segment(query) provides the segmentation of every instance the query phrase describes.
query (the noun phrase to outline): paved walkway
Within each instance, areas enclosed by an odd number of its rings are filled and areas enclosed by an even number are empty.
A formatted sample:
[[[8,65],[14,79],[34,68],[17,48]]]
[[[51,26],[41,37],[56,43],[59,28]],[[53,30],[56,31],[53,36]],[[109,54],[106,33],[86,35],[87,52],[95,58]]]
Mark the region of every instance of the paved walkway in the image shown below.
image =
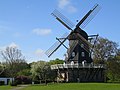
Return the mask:
[[[12,89],[9,90],[20,90],[30,85],[18,85],[18,86]]]

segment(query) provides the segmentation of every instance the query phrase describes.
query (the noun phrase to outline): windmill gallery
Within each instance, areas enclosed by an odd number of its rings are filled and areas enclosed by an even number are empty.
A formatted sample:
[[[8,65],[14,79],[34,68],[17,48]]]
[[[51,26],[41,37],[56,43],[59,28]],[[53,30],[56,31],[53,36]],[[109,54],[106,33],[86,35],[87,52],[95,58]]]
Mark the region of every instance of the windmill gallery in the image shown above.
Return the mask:
[[[94,46],[97,39],[98,35],[88,35],[83,29],[94,17],[98,12],[100,9],[100,7],[97,3],[84,17],[80,20],[76,26],[62,14],[59,11],[55,10],[53,11],[52,15],[68,29],[71,31],[70,34],[66,33],[60,38],[55,38],[57,39],[57,43],[56,41],[55,44],[46,51],[46,54],[49,58],[62,44],[67,50],[67,54],[66,52],[65,60],[64,64],[60,64],[52,65],[51,68],[52,70],[56,70],[57,74],[58,74],[57,81],[66,82],[104,82],[105,80],[105,66],[102,64],[96,65],[93,63],[92,56]],[[69,42],[69,47],[65,46],[64,42],[66,41],[67,39]],[[71,28],[76,27],[73,29]]]

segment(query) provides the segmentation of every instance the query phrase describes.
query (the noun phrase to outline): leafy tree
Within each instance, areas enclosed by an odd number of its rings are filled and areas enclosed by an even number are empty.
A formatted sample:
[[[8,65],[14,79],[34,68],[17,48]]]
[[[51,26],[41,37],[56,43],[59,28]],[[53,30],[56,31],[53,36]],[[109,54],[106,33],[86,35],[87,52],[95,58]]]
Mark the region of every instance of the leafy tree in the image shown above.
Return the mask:
[[[28,66],[28,65],[25,60],[25,59],[22,54],[20,50],[15,47],[8,47],[3,51],[1,51],[1,54],[4,60],[5,60],[4,64],[6,67],[6,69],[5,69],[7,77],[16,77],[17,76],[17,72],[21,71],[22,70],[27,68]]]
[[[18,76],[31,76],[31,73],[29,67],[28,69],[24,69],[18,72],[17,75]]]
[[[5,73],[4,70],[5,72],[5,67],[1,62],[0,64],[0,77],[5,77]]]
[[[50,60],[49,63],[50,65],[59,64],[63,64],[64,62],[64,61],[59,59],[59,58],[54,59],[56,60]]]
[[[110,59],[107,63],[107,69],[108,67],[107,72],[107,76],[110,80],[112,82],[120,82],[120,56],[115,56],[115,57]]]
[[[115,42],[109,40],[105,38],[99,37],[94,49],[93,50],[94,54],[93,52],[93,58],[96,64],[97,63],[103,63],[103,62],[108,60],[109,58],[113,57],[117,54],[118,50],[118,44]]]
[[[44,67],[46,64],[46,62],[44,61],[41,61],[37,62],[36,63],[34,62],[31,66],[31,71],[33,78],[33,80],[36,76],[40,78],[38,79],[43,79],[43,73]]]
[[[31,78],[27,76],[21,75],[23,76],[17,76],[15,79],[18,85],[19,84],[31,84]]]
[[[115,42],[109,40],[105,38],[100,38],[102,37],[98,38],[98,40],[93,51],[94,51],[93,56],[94,62],[97,63],[102,63],[106,64],[107,67],[105,68],[107,68],[106,73],[107,77],[111,80],[110,81],[114,82],[118,81],[116,82],[120,81],[120,71],[119,73],[120,69],[120,49],[118,47],[119,45]]]
[[[49,62],[42,61],[38,61],[38,62],[32,64],[31,67],[31,71],[33,79],[34,81],[36,77],[38,77],[41,83],[41,81],[51,80],[54,80],[55,76],[56,77],[53,71],[51,70],[50,66],[51,65],[47,63]],[[54,74],[54,75],[53,76],[53,74]]]

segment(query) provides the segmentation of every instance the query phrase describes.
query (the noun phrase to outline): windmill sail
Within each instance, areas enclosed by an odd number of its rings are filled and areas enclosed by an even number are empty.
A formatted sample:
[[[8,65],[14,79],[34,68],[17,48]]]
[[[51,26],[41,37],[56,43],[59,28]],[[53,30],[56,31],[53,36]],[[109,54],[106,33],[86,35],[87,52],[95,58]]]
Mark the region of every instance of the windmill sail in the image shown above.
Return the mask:
[[[71,43],[70,48],[69,50],[68,48],[69,55],[67,56],[71,56],[73,51],[76,46],[78,42],[79,41],[75,40]]]
[[[89,47],[92,47],[91,43],[89,43],[86,39],[82,38],[84,37],[79,34],[76,35],[79,37],[79,41],[85,42],[84,43],[89,45]]]
[[[69,34],[67,33],[66,33],[61,37],[65,39],[60,40],[62,41],[61,42],[57,41],[44,53],[49,57],[62,45],[64,45],[62,44],[66,41]]]
[[[52,14],[55,18],[56,17],[57,20],[61,22],[64,26],[70,30],[72,30],[72,29],[74,26],[74,24],[62,14],[57,10],[54,10]]]
[[[79,27],[81,28],[83,29],[93,18],[94,18],[101,8],[97,3],[82,19],[76,26],[77,27],[81,26]]]

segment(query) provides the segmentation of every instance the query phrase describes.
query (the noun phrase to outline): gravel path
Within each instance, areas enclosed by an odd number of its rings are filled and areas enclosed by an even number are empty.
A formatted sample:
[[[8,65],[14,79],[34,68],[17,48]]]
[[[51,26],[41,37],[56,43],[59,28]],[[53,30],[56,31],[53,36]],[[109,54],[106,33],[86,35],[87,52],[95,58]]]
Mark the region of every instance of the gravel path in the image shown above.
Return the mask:
[[[30,85],[18,85],[18,86],[12,89],[9,90],[20,90]]]

